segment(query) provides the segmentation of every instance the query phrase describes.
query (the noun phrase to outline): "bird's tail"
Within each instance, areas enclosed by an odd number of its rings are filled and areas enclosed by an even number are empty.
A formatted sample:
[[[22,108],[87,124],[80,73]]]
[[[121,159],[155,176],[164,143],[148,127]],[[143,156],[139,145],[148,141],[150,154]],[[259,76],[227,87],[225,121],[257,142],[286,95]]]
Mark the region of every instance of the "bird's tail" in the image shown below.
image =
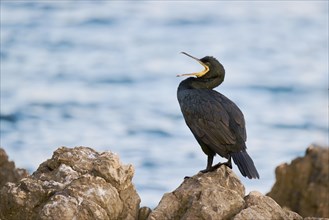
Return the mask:
[[[243,151],[231,153],[231,155],[235,164],[237,165],[242,175],[245,177],[247,176],[250,179],[255,178],[259,179],[259,175],[257,170],[251,158],[245,150],[243,150]]]

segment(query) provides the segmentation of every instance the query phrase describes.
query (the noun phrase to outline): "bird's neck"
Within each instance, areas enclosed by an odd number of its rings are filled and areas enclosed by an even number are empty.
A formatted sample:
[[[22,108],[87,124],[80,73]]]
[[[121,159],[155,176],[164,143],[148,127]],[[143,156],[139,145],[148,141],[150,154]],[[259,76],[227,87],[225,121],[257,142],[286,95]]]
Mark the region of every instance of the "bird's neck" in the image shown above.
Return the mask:
[[[189,77],[181,82],[179,86],[182,89],[212,89],[216,87],[222,83],[223,81],[223,79],[217,78],[199,78]]]

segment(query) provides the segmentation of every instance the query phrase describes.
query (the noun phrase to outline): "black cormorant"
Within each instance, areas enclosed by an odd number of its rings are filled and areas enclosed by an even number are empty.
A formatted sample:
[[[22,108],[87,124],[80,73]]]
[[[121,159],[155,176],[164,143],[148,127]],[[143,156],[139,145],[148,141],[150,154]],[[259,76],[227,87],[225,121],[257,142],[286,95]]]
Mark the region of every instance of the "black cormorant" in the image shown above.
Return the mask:
[[[193,76],[182,81],[179,85],[177,93],[177,97],[186,123],[204,152],[208,157],[206,169],[200,172],[208,172],[217,169],[220,165],[224,164],[232,169],[231,157],[244,177],[253,178],[260,178],[253,161],[246,151],[246,133],[244,116],[236,104],[226,97],[213,89],[219,85],[224,81],[225,71],[223,65],[213,57],[207,56],[201,59],[196,58],[182,51],[182,53],[198,61],[205,69],[201,72],[186,74],[182,74],[177,76]],[[212,166],[214,157],[216,153],[222,157],[227,158],[227,162]]]

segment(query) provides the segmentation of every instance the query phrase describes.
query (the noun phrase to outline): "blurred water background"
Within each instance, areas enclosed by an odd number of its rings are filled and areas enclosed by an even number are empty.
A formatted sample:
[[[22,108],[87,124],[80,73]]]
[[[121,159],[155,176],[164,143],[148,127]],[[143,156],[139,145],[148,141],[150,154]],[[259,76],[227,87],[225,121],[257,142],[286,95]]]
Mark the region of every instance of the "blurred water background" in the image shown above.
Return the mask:
[[[133,180],[142,200],[142,205],[156,206],[163,194],[173,190],[182,182],[184,176],[195,174],[206,166],[206,158],[183,120],[176,97],[176,89],[182,78],[176,78],[177,74],[193,72],[203,69],[199,64],[178,52],[185,51],[199,58],[208,55],[215,56],[226,68],[225,82],[217,89],[236,103],[244,113],[247,125],[248,149],[260,173],[261,180],[251,180],[243,178],[234,164],[233,169],[241,178],[248,192],[255,189],[263,193],[270,191],[275,179],[274,169],[278,165],[303,155],[307,146],[313,143],[328,145],[328,1],[118,1],[1,1],[1,145],[18,167],[25,168],[31,172],[35,171],[40,163],[51,157],[54,150],[61,146],[88,146],[100,151],[110,150],[118,154],[123,162],[133,164],[136,171]]]

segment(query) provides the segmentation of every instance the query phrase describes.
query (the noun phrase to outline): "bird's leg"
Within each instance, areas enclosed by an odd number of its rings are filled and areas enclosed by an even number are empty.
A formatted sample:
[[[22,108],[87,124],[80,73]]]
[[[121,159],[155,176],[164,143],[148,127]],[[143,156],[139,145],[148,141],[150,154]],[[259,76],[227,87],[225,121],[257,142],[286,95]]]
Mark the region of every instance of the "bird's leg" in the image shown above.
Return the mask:
[[[209,172],[214,170],[212,166],[214,155],[208,155],[207,161],[207,165],[206,169],[199,171],[203,173]]]
[[[229,155],[228,161],[222,164],[224,164],[225,165],[231,169],[232,169],[231,155]]]
[[[231,170],[232,168],[231,157],[229,154],[228,161],[223,163],[219,163],[213,166],[212,169],[214,170],[218,168],[222,165],[224,165],[230,168]]]
[[[229,154],[228,159],[228,161],[223,163],[219,162],[219,163],[213,166],[212,166],[214,155],[209,155],[208,154],[207,165],[206,169],[199,171],[203,173],[211,172],[217,169],[221,166],[224,165],[230,168],[231,170],[232,168],[231,156]]]
[[[207,165],[206,169],[200,171],[200,172],[205,173],[210,172],[215,170],[212,166],[214,155],[210,154],[212,155],[208,155],[207,161]],[[184,179],[186,179],[190,178],[189,176],[185,176]]]
[[[205,173],[212,171],[213,171],[212,166],[214,155],[208,155],[207,161],[207,165],[206,169],[200,171],[200,172]],[[189,176],[185,176],[184,179],[186,179],[190,178]]]

